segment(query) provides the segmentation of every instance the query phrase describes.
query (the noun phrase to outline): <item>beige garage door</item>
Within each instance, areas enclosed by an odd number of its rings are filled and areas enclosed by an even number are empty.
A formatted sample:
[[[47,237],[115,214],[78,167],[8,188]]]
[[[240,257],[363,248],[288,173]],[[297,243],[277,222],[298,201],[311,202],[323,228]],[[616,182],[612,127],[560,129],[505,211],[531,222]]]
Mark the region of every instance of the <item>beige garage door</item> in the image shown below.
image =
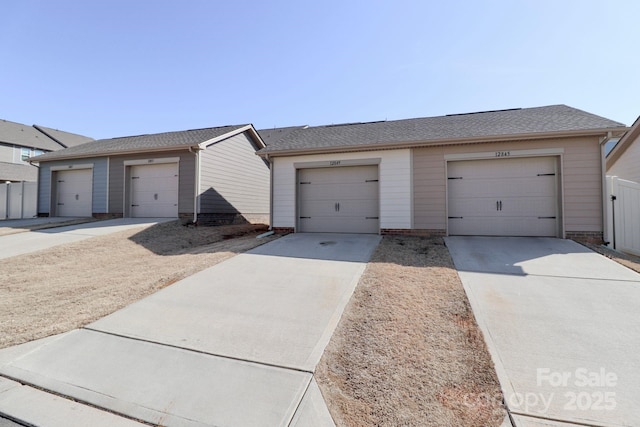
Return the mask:
[[[131,217],[178,217],[178,163],[168,163],[162,164],[131,166],[130,176],[131,212]]]
[[[78,169],[76,170],[63,170],[55,172],[56,203],[55,210],[55,215],[63,217],[92,217],[92,185],[93,169]]]
[[[524,236],[558,236],[558,180],[556,157],[536,157],[488,160],[459,161],[447,163],[448,179],[448,230],[450,235]]]
[[[305,232],[375,233],[379,233],[378,182],[378,165],[372,166],[302,169],[298,171],[299,219],[298,224],[298,231]]]

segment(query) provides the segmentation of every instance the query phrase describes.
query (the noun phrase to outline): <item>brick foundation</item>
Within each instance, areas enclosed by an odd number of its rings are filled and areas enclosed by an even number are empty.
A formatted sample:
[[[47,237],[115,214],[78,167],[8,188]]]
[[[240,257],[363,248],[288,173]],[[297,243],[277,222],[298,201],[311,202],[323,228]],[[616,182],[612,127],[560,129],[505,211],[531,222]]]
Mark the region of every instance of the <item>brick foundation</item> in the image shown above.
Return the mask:
[[[381,229],[380,232],[381,235],[394,235],[413,236],[436,237],[444,237],[446,234],[446,230],[434,229]]]
[[[566,232],[565,234],[567,239],[575,240],[579,242],[597,244],[604,244],[603,236],[603,232]]]
[[[292,227],[273,227],[272,230],[273,231],[277,234],[287,234],[294,233],[294,228]]]
[[[123,214],[119,213],[93,213],[92,216],[97,219],[100,220],[114,219],[119,218],[123,218]]]

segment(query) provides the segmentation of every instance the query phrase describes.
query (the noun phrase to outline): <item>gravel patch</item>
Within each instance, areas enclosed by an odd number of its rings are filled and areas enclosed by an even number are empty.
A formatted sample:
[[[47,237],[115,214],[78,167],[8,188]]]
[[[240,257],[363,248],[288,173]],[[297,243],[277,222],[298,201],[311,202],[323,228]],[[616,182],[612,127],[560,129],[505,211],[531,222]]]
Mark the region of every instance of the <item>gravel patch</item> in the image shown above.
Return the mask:
[[[449,254],[441,238],[402,237],[385,236],[364,273],[316,370],[316,378],[337,426],[499,426],[505,417],[500,388],[492,362]]]

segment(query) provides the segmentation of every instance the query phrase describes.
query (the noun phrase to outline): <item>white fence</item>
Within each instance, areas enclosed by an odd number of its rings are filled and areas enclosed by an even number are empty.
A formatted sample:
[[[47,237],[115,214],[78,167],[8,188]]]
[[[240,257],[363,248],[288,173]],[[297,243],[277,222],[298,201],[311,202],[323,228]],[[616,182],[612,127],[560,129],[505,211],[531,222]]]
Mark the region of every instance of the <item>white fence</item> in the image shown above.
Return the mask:
[[[37,182],[19,182],[17,183],[4,183],[0,184],[0,220],[7,219],[12,219],[31,218],[37,215]]]
[[[640,184],[638,183],[621,179],[615,176],[607,176],[608,225],[608,235],[611,242],[611,248],[636,255],[640,255]]]

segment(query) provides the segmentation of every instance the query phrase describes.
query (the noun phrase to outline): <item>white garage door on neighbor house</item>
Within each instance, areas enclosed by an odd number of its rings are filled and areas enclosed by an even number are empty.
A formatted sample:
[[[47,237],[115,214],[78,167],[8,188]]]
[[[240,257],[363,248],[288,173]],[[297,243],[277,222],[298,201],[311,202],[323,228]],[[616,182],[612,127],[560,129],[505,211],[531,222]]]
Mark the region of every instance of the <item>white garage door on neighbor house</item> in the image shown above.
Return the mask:
[[[131,166],[130,177],[131,210],[130,211],[132,217],[178,217],[178,163],[162,163],[160,164]]]
[[[557,157],[533,157],[529,158],[518,158],[462,161],[452,161],[447,164],[448,212],[448,230],[450,235],[526,236],[550,236],[554,237],[558,235],[558,178]]]
[[[343,167],[302,169],[298,171],[298,201],[299,210],[298,231],[305,232],[379,233],[378,170],[377,165]]]
[[[92,216],[92,183],[93,169],[88,169],[60,170],[55,172],[56,198],[54,202],[55,206],[55,215],[63,217],[88,217]]]

